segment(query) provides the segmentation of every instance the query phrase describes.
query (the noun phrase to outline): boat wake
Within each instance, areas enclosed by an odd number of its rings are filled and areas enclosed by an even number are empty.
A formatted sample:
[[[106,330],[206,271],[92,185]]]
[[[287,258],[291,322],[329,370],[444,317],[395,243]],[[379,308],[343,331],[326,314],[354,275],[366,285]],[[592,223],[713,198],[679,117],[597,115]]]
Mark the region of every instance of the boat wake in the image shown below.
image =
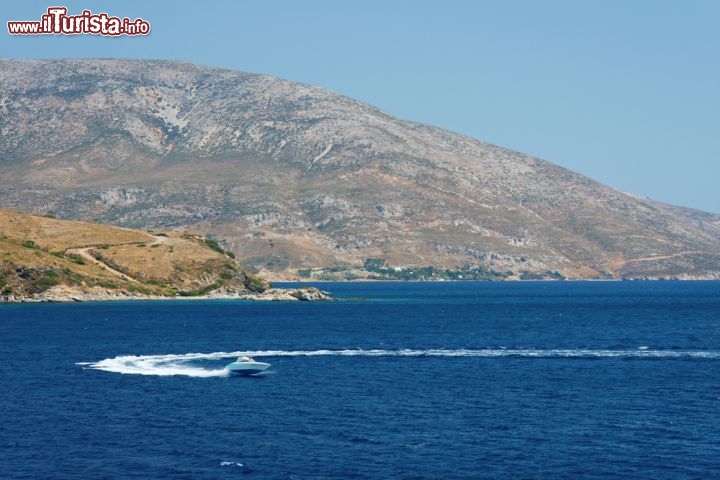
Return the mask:
[[[357,356],[380,357],[484,357],[557,358],[689,358],[720,359],[720,351],[674,350],[652,350],[644,346],[637,349],[527,349],[505,348],[465,349],[402,349],[396,350],[374,349],[357,349],[294,351],[272,350],[244,352],[244,355],[263,357],[318,356]]]
[[[108,358],[95,362],[78,362],[77,364],[85,368],[124,374],[130,374],[164,376],[172,376],[179,375],[193,377],[223,377],[228,376],[228,372],[223,368],[207,368],[197,364],[204,360],[222,359],[231,354],[208,354],[192,353],[186,354],[151,355],[138,356],[128,355]]]
[[[124,374],[167,376],[180,375],[194,377],[226,377],[229,373],[223,368],[205,368],[202,363],[236,358],[240,356],[259,357],[305,357],[328,356],[393,357],[447,357],[512,358],[563,359],[600,359],[609,358],[632,359],[720,359],[720,351],[652,349],[646,346],[635,349],[524,349],[502,348],[468,349],[400,349],[396,350],[376,349],[266,350],[224,352],[131,356],[118,356],[94,362],[77,362],[85,368]]]

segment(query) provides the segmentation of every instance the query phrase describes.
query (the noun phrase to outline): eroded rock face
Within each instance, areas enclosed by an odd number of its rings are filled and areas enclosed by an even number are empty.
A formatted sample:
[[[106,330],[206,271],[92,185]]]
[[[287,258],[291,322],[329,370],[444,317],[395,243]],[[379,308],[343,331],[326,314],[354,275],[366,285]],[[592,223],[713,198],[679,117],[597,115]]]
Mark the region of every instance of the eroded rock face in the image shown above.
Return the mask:
[[[304,301],[308,301],[327,300],[331,299],[331,294],[327,292],[314,287],[302,287],[304,288],[290,289],[288,293],[293,297],[299,300]]]
[[[272,77],[166,61],[91,60],[26,61],[0,60],[0,196],[4,207],[67,218],[96,220],[130,227],[193,230],[213,234],[245,264],[273,278],[294,279],[300,269],[317,267],[359,269],[367,258],[384,258],[390,266],[484,267],[512,278],[554,272],[570,278],[646,277],[718,278],[720,270],[720,216],[673,207],[622,193],[550,163],[427,125],[398,120],[371,106],[325,90]]]

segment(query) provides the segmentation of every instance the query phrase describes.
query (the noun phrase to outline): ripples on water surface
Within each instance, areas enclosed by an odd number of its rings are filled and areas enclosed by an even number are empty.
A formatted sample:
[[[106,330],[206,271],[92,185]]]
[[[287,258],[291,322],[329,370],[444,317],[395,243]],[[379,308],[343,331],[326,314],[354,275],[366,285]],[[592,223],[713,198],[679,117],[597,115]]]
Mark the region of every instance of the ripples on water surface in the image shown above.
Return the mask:
[[[330,479],[541,478],[720,478],[720,285],[716,282],[565,283],[324,284],[341,297],[366,299],[327,303],[165,302],[53,305],[13,305],[0,307],[0,413],[0,478]],[[222,367],[236,356],[248,354],[273,364],[269,372],[254,378],[228,377]]]

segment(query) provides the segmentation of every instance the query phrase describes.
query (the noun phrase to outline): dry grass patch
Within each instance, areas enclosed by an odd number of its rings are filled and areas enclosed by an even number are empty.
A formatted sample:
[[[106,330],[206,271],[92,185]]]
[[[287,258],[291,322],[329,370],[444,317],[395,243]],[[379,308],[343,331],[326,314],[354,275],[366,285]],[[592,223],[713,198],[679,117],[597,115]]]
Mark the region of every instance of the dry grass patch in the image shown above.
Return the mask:
[[[0,211],[0,235],[12,240],[25,241],[33,241],[39,247],[50,251],[63,252],[68,249],[103,244],[114,245],[127,243],[154,242],[154,237],[142,232],[115,227],[104,226],[86,222],[60,220],[5,211]]]
[[[116,246],[102,252],[103,256],[112,260],[123,268],[125,272],[135,277],[138,272],[146,278],[152,278],[162,280],[168,280],[182,265],[205,262],[209,260],[218,260],[225,259],[225,256],[208,248],[204,245],[190,239],[173,236],[159,237],[160,242]]]

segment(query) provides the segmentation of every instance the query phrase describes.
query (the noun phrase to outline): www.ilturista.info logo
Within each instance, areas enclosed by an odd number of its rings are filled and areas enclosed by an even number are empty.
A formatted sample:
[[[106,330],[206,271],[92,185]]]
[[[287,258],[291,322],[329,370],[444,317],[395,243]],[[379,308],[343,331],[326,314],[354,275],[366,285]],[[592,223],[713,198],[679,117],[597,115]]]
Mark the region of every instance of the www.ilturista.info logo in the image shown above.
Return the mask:
[[[66,34],[70,35],[77,34],[90,34],[114,36],[125,35],[147,35],[150,31],[150,24],[141,18],[131,21],[127,18],[122,19],[105,13],[94,14],[89,10],[85,10],[79,15],[67,15],[67,7],[51,7],[47,9],[47,13],[42,15],[40,21],[7,21],[8,33],[15,35]]]

